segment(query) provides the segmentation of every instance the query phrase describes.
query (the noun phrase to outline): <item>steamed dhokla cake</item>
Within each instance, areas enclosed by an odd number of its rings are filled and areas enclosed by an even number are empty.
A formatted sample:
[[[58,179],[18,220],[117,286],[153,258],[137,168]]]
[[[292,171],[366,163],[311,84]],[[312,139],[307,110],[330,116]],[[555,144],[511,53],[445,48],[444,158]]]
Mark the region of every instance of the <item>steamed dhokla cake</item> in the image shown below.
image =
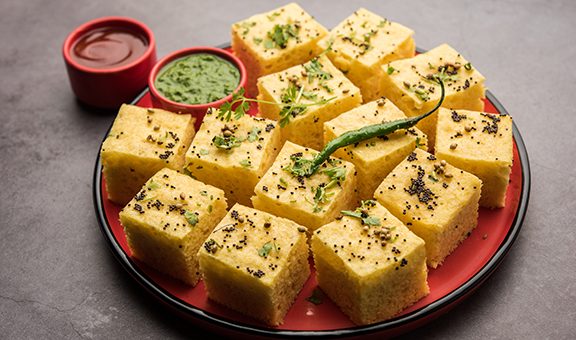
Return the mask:
[[[306,236],[306,228],[292,221],[274,216],[236,203],[214,230],[198,253],[201,271],[209,298],[244,314],[260,320],[271,326],[281,325],[285,315],[303,286],[310,274]]]
[[[319,41],[319,45],[322,49],[327,50],[327,55],[336,66],[360,89],[365,102],[371,101],[380,97],[380,78],[383,71],[381,65],[399,59],[413,57],[415,53],[415,44],[412,37],[414,32],[410,29],[402,25],[388,20],[365,9],[360,8],[338,25],[325,37]]]
[[[177,114],[159,109],[143,108],[127,104],[122,105],[107,137],[103,143],[100,153],[108,197],[111,201],[123,205],[129,202],[147,180],[159,170],[166,167],[176,170],[181,170],[184,163],[184,156],[194,135],[194,120],[189,114]]]
[[[386,209],[374,201],[363,201],[362,206],[353,211],[342,211],[346,216],[322,227],[313,233],[311,244],[314,258],[318,283],[321,288],[353,322],[359,325],[369,324],[389,319],[407,307],[413,304],[429,293],[427,282],[426,251],[424,241],[415,235]]]
[[[200,247],[215,226],[226,213],[226,201],[223,191],[214,187],[195,180],[186,175],[181,174],[173,170],[165,168],[161,170],[150,179],[146,183],[139,193],[127,204],[119,214],[121,223],[124,228],[128,244],[133,256],[159,271],[163,272],[190,285],[194,285],[198,282],[199,276],[198,261],[196,255]]]
[[[260,114],[265,117],[279,121],[283,138],[297,144],[317,149],[321,149],[323,145],[323,123],[336,117],[340,114],[360,105],[362,101],[360,90],[337,69],[326,56],[320,56],[302,65],[295,66],[287,70],[263,77],[258,80],[259,95],[258,100],[265,101],[258,104]]]
[[[469,173],[454,167],[443,160],[439,160],[433,155],[420,149],[416,149],[388,175],[377,189],[374,196],[378,201],[400,220],[407,225],[409,229],[425,241],[428,265],[435,268],[466,238],[477,225],[478,215],[478,205],[482,184],[481,180]]]
[[[480,178],[483,182],[479,206],[492,208],[505,206],[505,200],[513,159],[512,118],[508,115],[498,115],[466,110],[450,110],[441,108],[438,113],[437,135],[435,148],[437,157],[457,167],[473,174]]]
[[[447,44],[443,44],[427,52],[408,59],[404,59],[391,62],[382,66],[383,71],[381,79],[381,94],[393,101],[407,116],[412,117],[426,112],[433,108],[440,98],[441,92],[439,83],[428,79],[434,76],[438,76],[444,80],[446,96],[442,106],[448,108],[480,111],[484,109],[483,97],[485,97],[484,78],[469,61],[465,59],[462,55]],[[417,125],[429,137],[429,148],[434,146],[436,123],[437,117],[435,113],[422,121]]]
[[[251,198],[254,208],[271,213],[277,216],[288,218],[313,230],[331,221],[338,216],[341,210],[353,207],[356,203],[356,176],[354,164],[334,158],[323,163],[313,175],[306,177],[293,175],[290,170],[297,158],[312,159],[318,152],[314,150],[297,145],[287,141],[273,164],[255,187],[255,195]]]
[[[213,185],[225,191],[229,205],[239,202],[245,205],[251,205],[250,198],[253,194],[255,185],[270,166],[282,146],[280,132],[276,121],[245,115],[238,119],[231,118],[230,122],[219,116],[219,111],[209,110],[186,155],[186,164],[185,169],[195,178],[208,184]]]
[[[269,12],[256,15],[232,25],[232,40],[231,44],[235,55],[243,62],[247,69],[248,78],[247,89],[250,95],[256,96],[256,81],[259,77],[286,69],[295,65],[301,64],[318,55],[321,51],[316,42],[327,34],[327,30],[297,4],[291,3]]]
[[[338,149],[333,155],[354,164],[358,174],[357,182],[360,199],[368,199],[373,197],[373,193],[388,173],[411,153],[417,147],[427,149],[427,138],[418,128],[411,128],[406,130],[399,130],[388,135],[374,138]],[[403,112],[398,109],[391,101],[382,98],[371,102],[344,113],[330,121],[324,123],[324,141],[327,143],[337,137],[349,131],[359,129],[368,125],[406,118]]]

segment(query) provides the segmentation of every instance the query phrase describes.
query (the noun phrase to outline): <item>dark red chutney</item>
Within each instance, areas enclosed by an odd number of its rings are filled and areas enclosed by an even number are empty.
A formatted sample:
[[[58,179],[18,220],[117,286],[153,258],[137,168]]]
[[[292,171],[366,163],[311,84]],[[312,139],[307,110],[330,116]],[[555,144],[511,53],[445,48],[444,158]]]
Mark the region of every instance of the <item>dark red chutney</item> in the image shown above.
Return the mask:
[[[104,69],[120,67],[129,64],[137,59],[146,52],[149,43],[143,35],[127,28],[110,26],[98,28],[84,33],[73,45],[70,52],[72,59],[83,66],[99,69]]]

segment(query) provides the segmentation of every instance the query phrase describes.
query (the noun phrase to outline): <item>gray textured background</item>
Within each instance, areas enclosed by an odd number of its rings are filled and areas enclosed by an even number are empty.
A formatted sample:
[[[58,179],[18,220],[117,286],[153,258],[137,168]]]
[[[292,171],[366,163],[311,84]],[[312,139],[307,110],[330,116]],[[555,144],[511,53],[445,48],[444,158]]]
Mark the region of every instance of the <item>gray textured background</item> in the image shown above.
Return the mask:
[[[114,116],[89,112],[78,106],[70,90],[61,56],[61,45],[69,30],[90,19],[107,15],[127,15],[147,23],[156,34],[159,58],[176,49],[197,45],[213,45],[228,41],[230,24],[249,15],[276,7],[281,2],[259,1],[166,1],[143,4],[139,1],[31,1],[1,0],[0,5],[0,171],[2,178],[0,195],[0,338],[133,338],[186,337],[200,332],[160,309],[117,264],[100,234],[92,203],[92,171],[101,141]],[[327,27],[332,27],[358,7],[363,6],[415,30],[417,46],[427,49],[446,41],[463,53],[487,77],[487,85],[511,113],[526,142],[531,161],[533,181],[530,205],[520,237],[498,271],[471,297],[452,311],[410,335],[442,339],[532,338],[575,338],[576,302],[575,210],[576,206],[576,141],[574,137],[576,80],[576,1],[520,1],[500,0],[495,1],[302,1],[301,5]]]

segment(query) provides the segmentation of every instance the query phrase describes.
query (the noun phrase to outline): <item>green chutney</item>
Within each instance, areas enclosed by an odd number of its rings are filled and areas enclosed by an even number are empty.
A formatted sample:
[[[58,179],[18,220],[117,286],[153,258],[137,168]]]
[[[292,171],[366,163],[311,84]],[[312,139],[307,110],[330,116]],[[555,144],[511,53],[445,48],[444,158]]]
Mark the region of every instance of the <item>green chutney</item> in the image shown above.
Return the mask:
[[[197,53],[175,60],[164,66],[155,80],[155,87],[164,97],[175,102],[187,104],[204,104],[213,102],[225,97],[232,93],[238,86],[240,79],[240,72],[232,63],[216,55],[205,53]]]

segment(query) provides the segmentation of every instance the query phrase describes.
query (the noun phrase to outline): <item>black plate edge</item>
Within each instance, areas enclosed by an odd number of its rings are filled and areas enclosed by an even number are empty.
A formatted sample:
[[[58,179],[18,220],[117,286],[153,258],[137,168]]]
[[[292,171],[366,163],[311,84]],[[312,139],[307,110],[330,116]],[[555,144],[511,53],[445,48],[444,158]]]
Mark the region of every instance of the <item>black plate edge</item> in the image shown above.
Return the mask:
[[[531,175],[528,155],[525,144],[515,123],[513,123],[513,134],[518,150],[522,172],[522,186],[519,204],[512,226],[497,251],[483,267],[472,277],[457,289],[440,299],[407,315],[372,325],[325,331],[296,331],[262,328],[252,325],[237,323],[222,318],[185,303],[158,286],[144,273],[137,266],[122,249],[112,232],[105,216],[101,186],[102,169],[99,150],[94,170],[93,181],[93,199],[99,225],[105,239],[115,257],[137,282],[163,302],[185,314],[195,316],[213,326],[221,327],[248,335],[252,335],[288,338],[304,336],[308,337],[325,338],[345,337],[367,335],[402,327],[426,317],[452,305],[475,289],[495,271],[506,255],[519,234],[528,206],[531,182]],[[500,113],[509,114],[503,106],[490,91],[486,91],[486,97]],[[148,87],[133,100],[132,104],[136,103],[148,92]],[[227,48],[230,44],[220,44],[220,48]],[[418,49],[419,54],[426,51]],[[110,127],[103,140],[108,134]]]

